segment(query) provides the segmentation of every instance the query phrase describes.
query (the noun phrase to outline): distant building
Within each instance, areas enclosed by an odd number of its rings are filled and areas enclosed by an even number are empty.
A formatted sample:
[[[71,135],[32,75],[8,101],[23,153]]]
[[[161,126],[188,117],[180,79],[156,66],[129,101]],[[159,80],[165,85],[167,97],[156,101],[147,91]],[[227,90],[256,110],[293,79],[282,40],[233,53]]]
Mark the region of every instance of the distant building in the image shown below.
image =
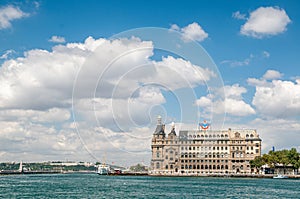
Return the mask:
[[[210,130],[208,125],[204,124],[200,130],[190,130],[180,131],[178,136],[176,133],[174,124],[173,122],[171,131],[166,135],[165,130],[165,126],[161,121],[161,117],[158,117],[158,123],[152,138],[152,145],[151,143],[152,153],[151,166],[149,172],[150,175],[196,175],[219,174],[249,174],[255,172],[250,166],[250,160],[253,160],[257,156],[261,156],[261,140],[255,129],[243,129],[235,130],[231,129],[225,130]]]

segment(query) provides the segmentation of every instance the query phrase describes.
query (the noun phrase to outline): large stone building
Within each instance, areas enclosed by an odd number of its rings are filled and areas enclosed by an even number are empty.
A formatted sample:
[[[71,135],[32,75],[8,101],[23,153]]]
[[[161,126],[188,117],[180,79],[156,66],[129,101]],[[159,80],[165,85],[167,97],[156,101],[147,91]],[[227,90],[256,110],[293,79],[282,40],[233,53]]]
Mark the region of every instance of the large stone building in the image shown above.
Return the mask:
[[[159,116],[157,126],[152,139],[152,154],[151,165],[149,173],[151,175],[188,175],[227,174],[249,174],[254,172],[250,166],[250,160],[253,160],[257,156],[261,156],[261,140],[256,130],[248,129],[243,129],[235,130],[231,129],[225,130],[209,130],[208,125],[207,125],[202,129],[191,131],[180,131],[178,136],[175,131],[175,125],[173,124],[170,132],[166,135],[165,130],[165,125],[161,123],[161,119]]]

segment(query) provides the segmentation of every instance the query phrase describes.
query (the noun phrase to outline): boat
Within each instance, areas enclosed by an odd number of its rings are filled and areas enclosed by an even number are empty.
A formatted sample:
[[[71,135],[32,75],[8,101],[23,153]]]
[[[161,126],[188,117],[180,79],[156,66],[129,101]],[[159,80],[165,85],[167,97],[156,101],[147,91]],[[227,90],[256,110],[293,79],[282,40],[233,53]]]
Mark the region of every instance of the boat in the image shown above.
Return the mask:
[[[284,175],[279,174],[275,176],[272,177],[275,179],[287,179],[289,177]]]
[[[108,165],[104,164],[100,164],[99,166],[98,164],[97,173],[97,174],[102,175],[108,175],[110,172],[110,167]]]

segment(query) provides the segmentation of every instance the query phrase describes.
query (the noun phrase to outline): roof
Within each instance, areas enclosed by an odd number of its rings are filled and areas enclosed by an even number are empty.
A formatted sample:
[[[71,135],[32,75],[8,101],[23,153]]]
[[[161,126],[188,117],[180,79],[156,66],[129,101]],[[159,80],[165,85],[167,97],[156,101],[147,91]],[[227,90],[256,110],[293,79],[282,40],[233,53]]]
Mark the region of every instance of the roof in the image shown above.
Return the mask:
[[[158,124],[155,130],[154,134],[161,135],[159,134],[164,135],[165,134],[164,129],[164,125],[162,124]]]

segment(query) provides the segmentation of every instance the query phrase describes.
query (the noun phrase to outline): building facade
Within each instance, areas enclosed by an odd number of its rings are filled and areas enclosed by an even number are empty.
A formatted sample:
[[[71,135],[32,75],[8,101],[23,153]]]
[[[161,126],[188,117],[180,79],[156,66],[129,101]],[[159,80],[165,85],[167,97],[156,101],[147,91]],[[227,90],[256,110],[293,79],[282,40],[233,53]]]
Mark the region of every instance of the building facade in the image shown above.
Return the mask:
[[[225,130],[209,130],[206,125],[205,130],[187,131],[181,130],[177,136],[175,130],[175,126],[173,123],[171,131],[167,134],[165,132],[165,125],[161,123],[161,119],[159,116],[157,126],[153,135],[151,144],[152,152],[151,166],[149,172],[150,175],[188,175],[227,174],[250,174],[255,171],[250,167],[250,160],[253,160],[257,156],[261,156],[261,140],[256,130],[246,129],[235,130],[231,129]]]

